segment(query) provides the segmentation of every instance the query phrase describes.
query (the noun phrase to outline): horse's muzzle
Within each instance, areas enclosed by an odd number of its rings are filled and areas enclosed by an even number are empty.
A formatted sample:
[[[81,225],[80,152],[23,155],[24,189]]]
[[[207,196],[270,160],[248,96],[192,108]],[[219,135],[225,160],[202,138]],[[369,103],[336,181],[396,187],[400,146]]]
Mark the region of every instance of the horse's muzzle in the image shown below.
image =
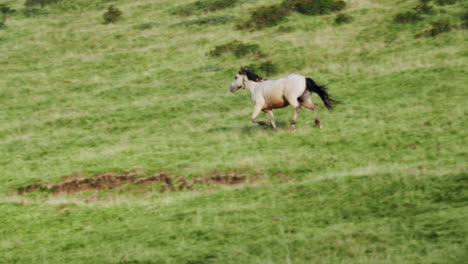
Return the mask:
[[[235,86],[230,86],[229,89],[231,93],[233,93],[237,90]]]

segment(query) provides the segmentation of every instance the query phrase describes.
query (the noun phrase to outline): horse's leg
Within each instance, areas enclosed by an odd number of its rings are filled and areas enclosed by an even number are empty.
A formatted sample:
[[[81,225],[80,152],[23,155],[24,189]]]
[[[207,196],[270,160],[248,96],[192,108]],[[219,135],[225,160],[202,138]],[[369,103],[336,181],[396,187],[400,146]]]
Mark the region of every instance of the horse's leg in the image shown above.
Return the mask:
[[[290,98],[286,97],[286,98],[288,102],[295,110],[295,111],[291,120],[290,124],[292,129],[293,129],[294,131],[296,122],[299,112],[300,114],[301,106],[297,98]]]
[[[272,110],[264,110],[264,111],[270,120],[270,122],[273,127],[275,131],[277,131],[277,127],[275,122],[274,117]]]
[[[260,112],[261,112],[262,108],[262,106],[260,105],[255,105],[254,110],[254,111],[251,118],[252,122],[257,124],[259,125],[263,125],[267,126],[268,124],[266,122],[258,121],[256,119]]]
[[[314,105],[313,109],[314,113],[314,118],[316,126],[321,129],[322,127],[322,126],[318,118],[318,105],[314,103],[313,105]]]
[[[300,104],[299,106],[295,107],[295,112],[294,112],[290,125],[291,123],[291,129],[293,129],[294,131],[295,127],[296,121],[301,109],[301,108]]]
[[[322,126],[318,118],[318,105],[312,102],[310,93],[306,92],[301,98],[302,102],[301,104],[305,107],[314,111],[314,115],[315,123],[318,128],[322,128]]]

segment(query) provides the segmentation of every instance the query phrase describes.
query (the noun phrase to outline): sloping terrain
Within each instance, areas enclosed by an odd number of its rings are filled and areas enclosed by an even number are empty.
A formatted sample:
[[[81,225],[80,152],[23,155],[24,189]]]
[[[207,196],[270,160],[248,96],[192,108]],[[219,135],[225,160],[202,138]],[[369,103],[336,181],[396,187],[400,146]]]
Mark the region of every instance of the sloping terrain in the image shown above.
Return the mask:
[[[468,257],[468,183],[466,138],[468,82],[467,23],[467,4],[463,1],[436,0],[422,1],[347,0],[345,6],[316,15],[301,14],[302,1],[210,0],[159,1],[99,0],[25,1],[3,0],[0,34],[0,166],[0,263],[460,263]],[[240,66],[248,66],[264,78],[275,79],[291,73],[300,73],[328,86],[330,93],[343,103],[331,111],[326,110],[319,98],[315,95],[323,130],[314,126],[313,113],[305,109],[300,113],[296,131],[289,131],[292,108],[274,110],[280,132],[250,124],[252,107],[246,90],[231,95],[228,88]],[[219,184],[162,192],[157,184],[142,191],[137,182],[164,171],[173,178],[195,183],[197,178],[209,181],[217,175],[243,175],[241,184]],[[106,23],[103,15],[111,4],[121,12],[121,18],[114,23]],[[252,14],[262,11],[284,16],[280,21],[268,21],[269,15],[252,18]],[[77,192],[55,191],[63,184],[84,187]],[[125,178],[114,187],[115,177],[102,177],[109,172]],[[128,169],[143,172],[128,179]],[[165,188],[173,187],[159,178],[154,179]],[[65,180],[68,174],[80,177]]]

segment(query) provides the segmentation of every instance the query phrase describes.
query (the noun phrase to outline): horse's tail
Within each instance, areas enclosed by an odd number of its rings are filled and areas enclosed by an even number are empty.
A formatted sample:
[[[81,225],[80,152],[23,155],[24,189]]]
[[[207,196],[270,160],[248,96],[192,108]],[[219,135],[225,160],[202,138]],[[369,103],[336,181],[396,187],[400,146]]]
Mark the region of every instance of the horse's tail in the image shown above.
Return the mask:
[[[340,103],[340,102],[331,98],[329,94],[325,85],[321,86],[315,83],[311,78],[307,77],[306,78],[306,88],[309,92],[313,92],[317,93],[324,103],[327,108],[328,109],[332,109],[332,107],[336,104]]]

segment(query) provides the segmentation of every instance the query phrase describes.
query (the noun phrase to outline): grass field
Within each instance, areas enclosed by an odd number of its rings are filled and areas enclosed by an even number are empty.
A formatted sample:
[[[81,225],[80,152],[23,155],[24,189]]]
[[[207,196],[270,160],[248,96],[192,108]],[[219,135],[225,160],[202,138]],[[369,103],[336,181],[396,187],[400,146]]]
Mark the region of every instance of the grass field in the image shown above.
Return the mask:
[[[178,15],[176,10],[192,10],[191,1],[64,0],[42,7],[25,8],[24,1],[9,0],[0,2],[17,11],[8,15],[0,32],[0,198],[0,263],[356,263],[465,263],[468,258],[468,150],[466,146],[468,114],[468,61],[466,21],[467,4],[463,1],[429,1],[432,10],[415,23],[398,24],[393,21],[396,14],[412,10],[420,1],[376,0],[349,0],[341,12],[354,18],[349,24],[335,25],[335,13],[312,17],[292,12],[280,25],[257,30],[237,30],[235,25],[246,21],[253,9],[281,1],[242,0],[222,10],[200,11],[190,15]],[[252,109],[247,91],[230,94],[228,88],[240,65],[256,65],[269,61],[277,70],[263,77],[274,79],[293,73],[309,76],[319,83],[328,85],[330,93],[343,103],[328,112],[315,94],[313,100],[320,104],[319,113],[324,129],[314,127],[313,113],[305,109],[300,114],[295,132],[289,129],[292,107],[276,110],[275,115],[280,130],[277,134],[270,128],[256,126],[249,121]],[[140,177],[163,171],[171,175],[188,179],[230,173],[257,180],[231,186],[215,185],[177,192],[159,192],[157,187],[141,188],[132,184],[117,188],[56,195],[43,189],[19,196],[17,189],[39,181],[45,184],[62,182],[65,176],[74,174],[89,177],[111,171],[119,173],[128,169],[142,171]],[[227,52],[218,57],[208,55],[217,47],[233,41],[258,45],[259,53],[240,56]],[[122,20],[104,25],[103,14],[110,4],[122,10]],[[449,31],[433,36],[428,33],[439,20],[449,24]]]

